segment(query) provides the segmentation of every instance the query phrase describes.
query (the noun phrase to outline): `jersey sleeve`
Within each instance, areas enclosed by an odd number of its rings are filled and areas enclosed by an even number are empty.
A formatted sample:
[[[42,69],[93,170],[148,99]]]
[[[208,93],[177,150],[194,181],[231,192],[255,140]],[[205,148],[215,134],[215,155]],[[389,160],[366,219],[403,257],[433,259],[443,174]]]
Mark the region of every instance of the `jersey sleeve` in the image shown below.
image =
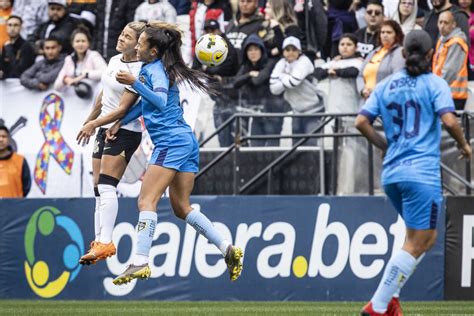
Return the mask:
[[[156,107],[157,107],[159,111],[164,111],[165,107],[167,103],[168,93],[169,81],[164,71],[164,69],[156,67],[157,68],[150,69],[153,71],[142,71],[142,75],[133,83],[132,87],[145,99]],[[139,78],[144,75],[144,81],[152,87],[150,87],[141,82]]]
[[[455,108],[454,103],[452,97],[451,90],[447,83],[443,79],[439,78],[433,78],[436,79],[442,79],[440,80],[436,80],[436,84],[428,85],[431,89],[432,103],[434,107],[434,111],[441,117],[444,113],[455,112]]]
[[[381,86],[379,86],[371,93],[370,97],[369,97],[360,111],[359,114],[364,116],[368,118],[371,123],[380,115],[380,107],[379,105]]]

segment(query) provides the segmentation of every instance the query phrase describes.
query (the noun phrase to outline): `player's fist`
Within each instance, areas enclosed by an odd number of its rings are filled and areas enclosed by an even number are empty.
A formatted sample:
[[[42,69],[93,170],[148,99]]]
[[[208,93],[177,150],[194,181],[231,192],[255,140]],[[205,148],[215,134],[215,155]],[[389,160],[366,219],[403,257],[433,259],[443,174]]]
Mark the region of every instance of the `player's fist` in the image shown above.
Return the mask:
[[[136,78],[131,73],[120,70],[116,75],[116,79],[119,83],[128,85],[132,85],[135,82]]]

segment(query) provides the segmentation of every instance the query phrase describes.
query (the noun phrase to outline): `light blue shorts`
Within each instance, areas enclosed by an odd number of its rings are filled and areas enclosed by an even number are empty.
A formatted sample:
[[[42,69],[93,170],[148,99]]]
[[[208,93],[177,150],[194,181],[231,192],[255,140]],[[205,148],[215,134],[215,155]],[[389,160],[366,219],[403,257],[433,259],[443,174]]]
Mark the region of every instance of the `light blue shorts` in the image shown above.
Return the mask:
[[[158,144],[154,149],[149,163],[156,165],[176,170],[179,172],[190,172],[197,173],[199,170],[199,145],[193,133],[181,133],[171,136],[168,140],[167,144],[165,145]]]
[[[394,206],[405,222],[407,228],[419,230],[431,229],[435,229],[439,212],[442,206],[442,193],[441,186],[427,184],[415,182],[399,182],[391,184],[384,185],[385,192]]]

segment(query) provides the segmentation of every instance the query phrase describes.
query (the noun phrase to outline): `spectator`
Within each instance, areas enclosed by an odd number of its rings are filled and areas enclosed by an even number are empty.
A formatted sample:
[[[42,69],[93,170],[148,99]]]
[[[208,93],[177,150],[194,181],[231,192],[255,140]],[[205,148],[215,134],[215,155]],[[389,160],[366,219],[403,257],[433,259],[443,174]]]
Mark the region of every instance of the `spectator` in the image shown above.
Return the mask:
[[[295,3],[294,10],[297,16],[298,24],[302,31],[302,47],[303,51],[311,60],[315,60],[318,55],[324,57],[329,54],[325,51],[325,44],[327,39],[328,29],[328,20],[326,12],[323,5],[323,1],[319,0],[297,0]]]
[[[331,57],[338,55],[338,44],[341,37],[344,33],[353,33],[358,30],[358,26],[354,11],[351,10],[352,0],[329,0],[328,17],[328,36],[327,47],[329,53]]]
[[[310,79],[314,71],[313,62],[306,56],[302,52],[300,40],[295,37],[289,37],[284,40],[283,47],[283,54],[284,58],[280,59],[274,68],[270,80],[270,89],[273,94],[278,95],[283,94],[284,98],[290,105],[295,114],[305,114],[316,113],[324,111],[324,105],[316,87]],[[298,134],[309,133],[319,125],[320,119],[311,117],[293,117],[292,126],[292,130],[293,134]],[[311,145],[317,145],[316,139],[312,138],[304,144]],[[293,144],[299,140],[293,139]]]
[[[392,20],[387,20],[382,23],[380,34],[380,41],[381,45],[366,57],[358,81],[359,90],[363,98],[367,99],[377,84],[385,78],[405,67],[405,60],[402,54],[402,46],[404,35],[402,30],[399,24]]]
[[[274,59],[269,59],[263,42],[257,35],[253,34],[245,40],[242,52],[242,65],[235,79],[234,88],[243,90],[242,106],[252,111],[263,112],[284,112],[284,104],[281,99],[270,92],[269,83],[270,75],[276,62]],[[277,135],[281,134],[283,118],[253,118],[251,126],[251,135]],[[279,139],[264,139],[260,140],[252,140],[251,146],[279,146]]]
[[[61,41],[62,53],[72,53],[72,48],[69,42],[70,35],[75,28],[77,23],[77,21],[68,15],[66,0],[48,0],[48,14],[49,20],[38,27],[34,33],[28,40],[32,43],[34,43],[37,54],[42,54],[42,46],[44,39],[53,36],[57,38]]]
[[[169,0],[170,4],[174,7],[176,11],[178,16],[182,15],[186,15],[190,13],[189,12],[191,7],[191,1],[189,0]]]
[[[456,5],[451,4],[450,0],[431,0],[433,6],[433,10],[429,11],[425,16],[424,22],[423,29],[428,32],[432,39],[433,45],[437,42],[439,36],[438,19],[440,14],[446,11],[452,12],[455,18],[456,25],[463,31],[467,38],[469,38],[469,33],[468,14]]]
[[[18,16],[22,17],[23,21],[23,26],[21,36],[26,39],[30,38],[34,33],[39,26],[41,24],[48,21],[48,0],[15,0],[13,6],[13,10],[12,15]]]
[[[29,89],[44,91],[47,90],[56,79],[64,63],[64,57],[61,53],[61,45],[59,40],[55,38],[49,38],[44,41],[43,48],[44,59],[37,62],[23,73],[20,81],[22,85]]]
[[[4,45],[2,49],[2,53],[0,61],[0,79],[11,78],[19,78],[22,73],[34,63],[35,57],[34,50],[30,43],[24,40],[20,35],[22,24],[22,18],[15,16],[10,16],[7,22],[7,31],[9,39]]]
[[[415,29],[419,30],[423,29],[416,22],[418,9],[417,0],[400,0],[399,3],[398,8],[396,12],[393,17],[393,20],[400,24],[402,30],[405,35],[411,31]]]
[[[177,13],[174,7],[166,0],[147,0],[138,6],[135,12],[134,20],[147,22],[149,20],[157,20],[169,23],[176,23],[177,19]]]
[[[448,10],[440,14],[438,22],[440,37],[437,43],[432,65],[433,73],[438,76],[446,80],[450,87],[456,110],[464,110],[465,105],[468,95],[467,66],[468,48],[466,36],[456,24],[454,13]]]
[[[12,1],[10,0],[0,0],[0,47],[4,47],[3,46],[8,39],[9,39],[7,31],[7,21],[10,16],[12,12]]]
[[[89,49],[91,38],[87,30],[83,28],[78,28],[71,34],[71,41],[74,52],[66,57],[63,67],[62,67],[54,84],[54,88],[58,90],[62,90],[66,87],[70,86],[74,86],[78,95],[78,96],[87,98],[92,97],[92,92],[91,85],[96,84],[100,81],[102,73],[107,66],[106,62],[98,52]],[[79,91],[85,89],[83,96]],[[83,88],[77,88],[81,86]]]
[[[220,65],[212,67],[208,67],[201,64],[194,55],[193,69],[200,69],[215,79],[214,85],[216,90],[220,92],[219,94],[211,95],[211,97],[215,102],[213,110],[213,116],[216,129],[223,124],[226,120],[236,112],[236,108],[238,101],[238,96],[233,86],[233,79],[239,69],[239,61],[236,50],[227,38],[226,35],[221,32],[219,24],[217,20],[207,20],[204,26],[204,32],[207,34],[216,34],[222,36],[226,42],[228,47],[228,52],[226,60]],[[221,131],[218,135],[220,146],[225,147],[230,146],[234,141],[231,132],[231,128],[229,127]]]
[[[473,0],[459,0],[459,5],[461,8],[463,10],[468,14],[469,18],[468,22],[469,26],[469,62],[469,80],[473,80],[474,78],[474,4]]]
[[[0,173],[2,176],[0,183],[0,198],[19,198],[26,197],[30,190],[31,186],[31,179],[30,170],[27,162],[24,157],[14,152],[11,146],[9,145],[10,141],[10,131],[4,126],[0,126]]]
[[[363,61],[357,51],[357,39],[354,34],[344,34],[339,41],[339,55],[342,58],[333,60],[315,69],[315,75],[318,80],[329,79],[329,88],[327,104],[327,111],[333,113],[355,113],[359,112],[360,95],[357,90],[356,80],[361,68]],[[361,161],[367,161],[366,141],[356,137],[344,137],[339,143],[339,153],[337,187],[337,191],[338,195],[350,195],[356,193],[360,193],[367,192],[367,186],[364,186],[364,180],[367,179],[367,171],[364,164],[360,164]],[[339,132],[348,133],[357,133],[354,125],[355,121],[355,117],[344,117],[342,120],[342,126]]]
[[[107,60],[116,55],[116,46],[117,40],[123,29],[128,23],[134,21],[134,17],[136,9],[144,0],[97,0],[97,7],[95,35],[95,41],[93,47]]]
[[[358,30],[355,34],[358,40],[358,50],[364,58],[376,48],[378,44],[378,38],[380,29],[384,20],[384,16],[383,14],[384,10],[383,6],[379,1],[375,0],[369,0],[366,10],[365,17],[366,22],[367,26]]]
[[[264,19],[264,17],[258,13],[258,0],[239,0],[239,12],[233,20],[229,24],[226,30],[226,35],[229,40],[238,52],[239,58],[241,57],[241,53],[242,45],[246,38],[251,34],[257,34],[259,30],[261,30]]]

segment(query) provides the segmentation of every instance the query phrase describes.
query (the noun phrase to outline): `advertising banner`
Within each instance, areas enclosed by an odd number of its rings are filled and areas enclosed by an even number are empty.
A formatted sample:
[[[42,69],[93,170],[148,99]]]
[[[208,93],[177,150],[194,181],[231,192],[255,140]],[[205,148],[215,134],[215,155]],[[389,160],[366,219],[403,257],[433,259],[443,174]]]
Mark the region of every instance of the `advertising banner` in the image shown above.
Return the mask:
[[[446,232],[445,281],[445,299],[462,300],[474,300],[474,197],[447,197]]]
[[[368,300],[376,288],[389,258],[403,244],[405,228],[403,222],[384,197],[328,198],[309,196],[205,196],[192,198],[193,207],[206,214],[225,238],[244,249],[244,269],[240,278],[234,283],[230,282],[226,265],[218,249],[197,233],[193,228],[174,216],[167,199],[162,200],[158,208],[158,222],[150,254],[151,279],[116,287],[111,281],[132,262],[136,238],[135,226],[138,218],[135,199],[120,199],[120,209],[113,235],[113,241],[117,247],[117,255],[93,266],[79,266],[78,261],[94,236],[93,221],[94,199],[54,199],[0,200],[0,298],[111,299],[212,300]],[[444,284],[444,210],[439,218],[439,234],[435,247],[426,256],[401,293],[402,299],[417,300],[437,300],[443,298]]]

